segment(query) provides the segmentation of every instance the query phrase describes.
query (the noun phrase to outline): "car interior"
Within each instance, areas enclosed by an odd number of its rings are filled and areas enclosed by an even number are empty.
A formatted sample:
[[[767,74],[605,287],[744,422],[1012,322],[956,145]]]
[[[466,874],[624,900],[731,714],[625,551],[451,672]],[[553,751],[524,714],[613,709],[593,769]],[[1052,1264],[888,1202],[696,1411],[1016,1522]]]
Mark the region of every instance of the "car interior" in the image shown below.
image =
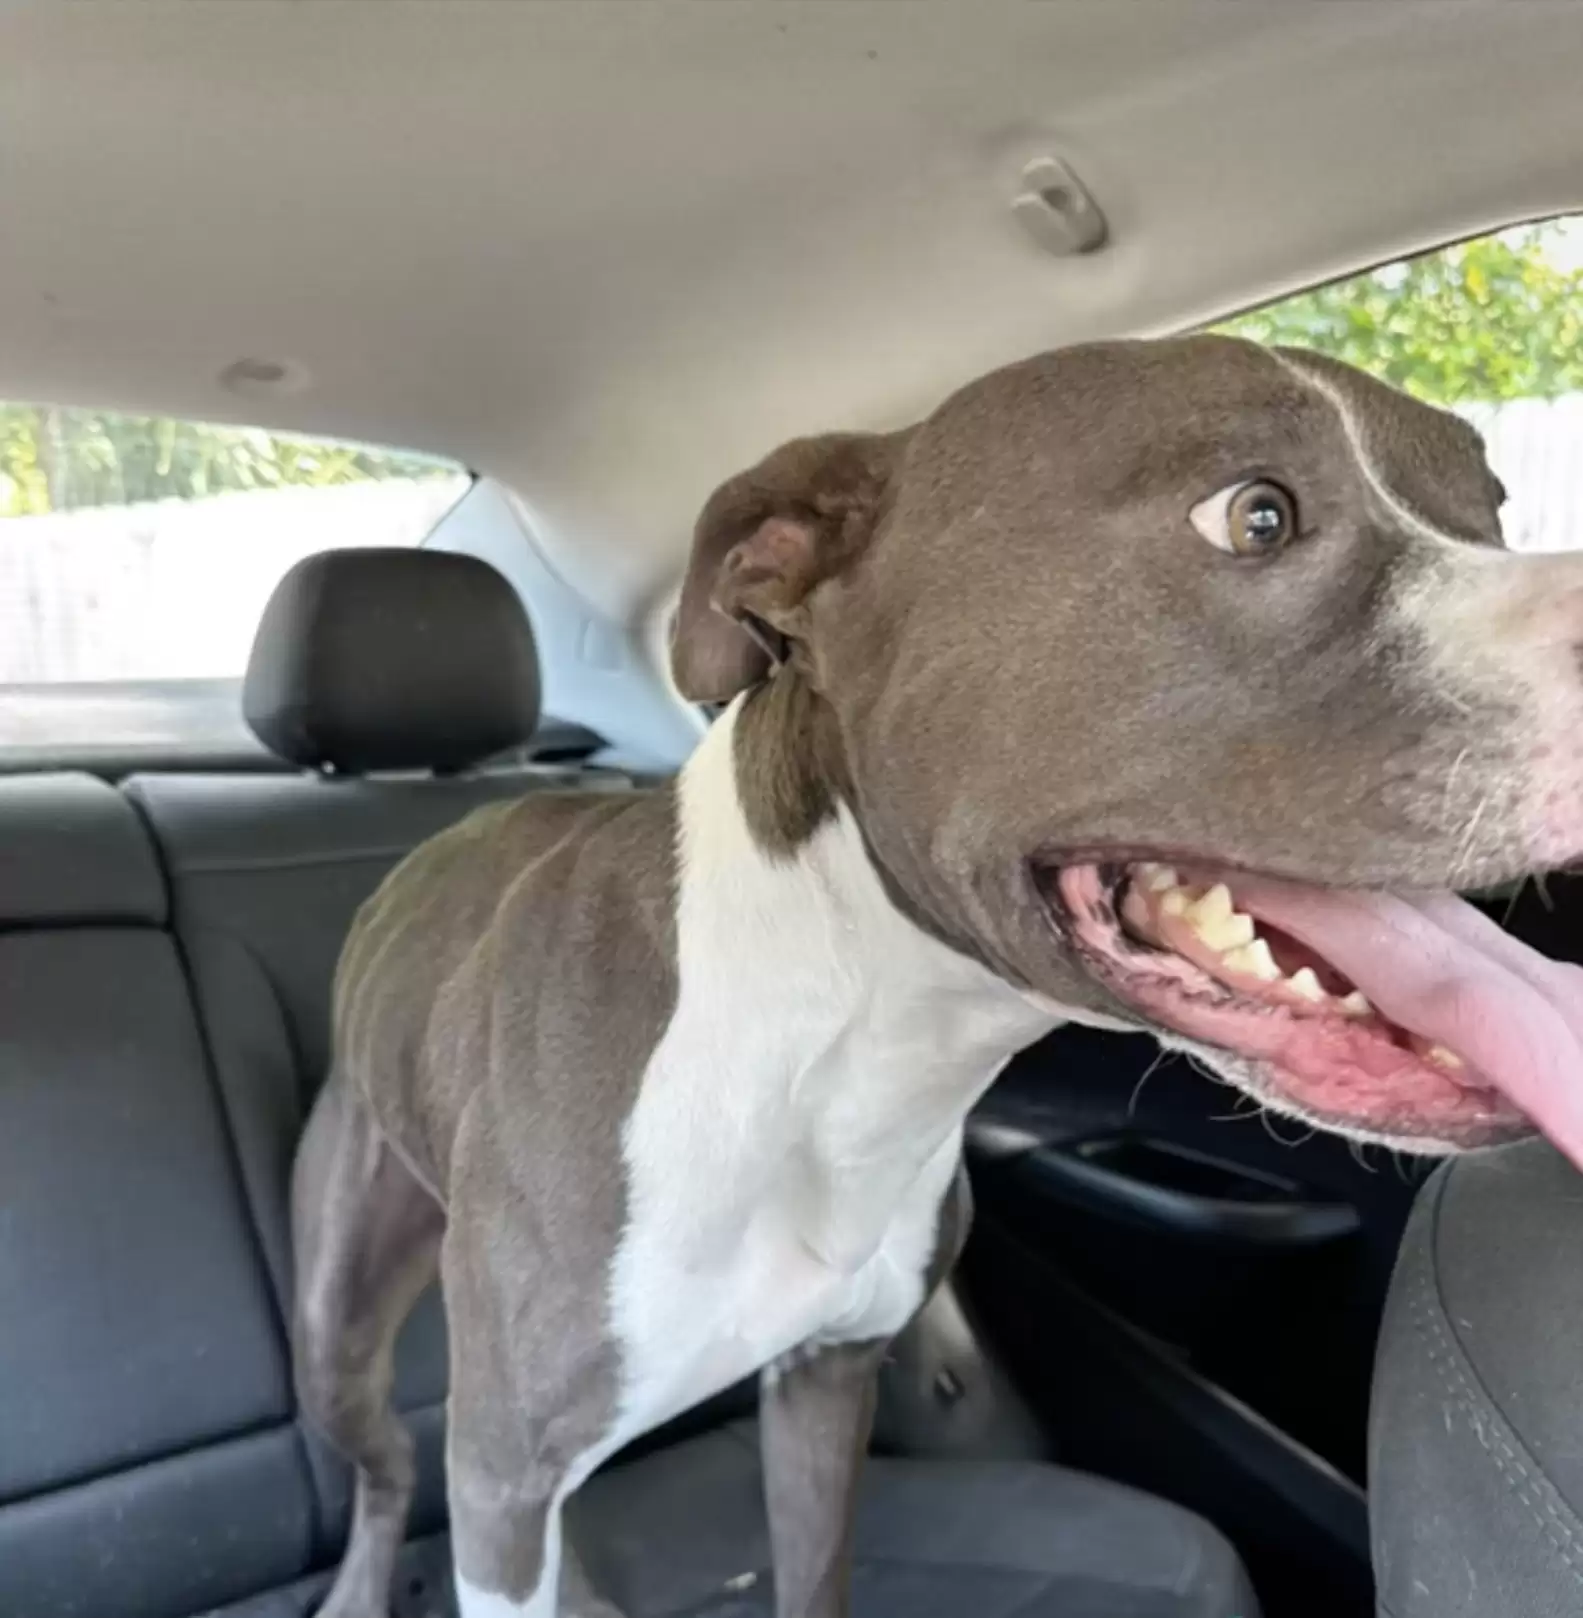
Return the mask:
[[[0,1614],[5,1618],[306,1618],[323,1595],[348,1531],[349,1475],[296,1409],[290,1375],[288,1182],[295,1143],[329,1063],[331,981],[352,915],[405,853],[486,801],[571,788],[626,793],[670,777],[711,720],[670,685],[666,637],[695,513],[717,482],[797,432],[906,422],[988,366],[1083,338],[1193,330],[1386,266],[1583,208],[1583,13],[1569,3],[986,5],[883,0],[263,1],[249,5],[90,2],[0,16],[0,399],[0,627],[0,879]],[[958,1272],[898,1344],[885,1370],[855,1568],[854,1612],[1152,1618],[1362,1618],[1373,1611],[1365,1441],[1375,1343],[1403,1227],[1432,1164],[1274,1120],[1144,1038],[1069,1027],[1013,1060],[967,1126],[977,1223]],[[652,1433],[579,1492],[569,1521],[592,1577],[633,1618],[772,1611],[749,1387]],[[219,494],[212,460],[166,497],[61,494],[62,439],[91,420],[107,444],[117,422],[219,424],[209,445],[387,445],[301,497],[259,467]],[[400,1618],[452,1612],[444,1498],[445,1327],[431,1292],[401,1337],[397,1400],[418,1442],[420,1485],[392,1610]],[[1561,880],[1484,900],[1492,916],[1557,958],[1583,961],[1583,898]],[[336,551],[349,589],[301,590],[301,559]],[[149,463],[173,478],[178,434]],[[489,563],[483,592],[457,553]]]

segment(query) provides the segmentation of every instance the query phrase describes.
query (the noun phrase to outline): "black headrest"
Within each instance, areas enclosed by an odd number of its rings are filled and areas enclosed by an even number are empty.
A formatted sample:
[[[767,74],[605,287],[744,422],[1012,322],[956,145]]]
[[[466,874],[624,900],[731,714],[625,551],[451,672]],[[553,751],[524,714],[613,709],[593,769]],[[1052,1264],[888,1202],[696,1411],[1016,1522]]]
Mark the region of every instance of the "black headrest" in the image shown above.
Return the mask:
[[[531,629],[519,597],[499,572],[478,558],[448,552],[381,548],[328,551],[308,557],[291,569],[275,589],[257,630],[243,691],[243,712],[253,731],[272,752],[300,766],[353,774],[383,770],[458,770],[531,739],[538,723],[539,669]]]

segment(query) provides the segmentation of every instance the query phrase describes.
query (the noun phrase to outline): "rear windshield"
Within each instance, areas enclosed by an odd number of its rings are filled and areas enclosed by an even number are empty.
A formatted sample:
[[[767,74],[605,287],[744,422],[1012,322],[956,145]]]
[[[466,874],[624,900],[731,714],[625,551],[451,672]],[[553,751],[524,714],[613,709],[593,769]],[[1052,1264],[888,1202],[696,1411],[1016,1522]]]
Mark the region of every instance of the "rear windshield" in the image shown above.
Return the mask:
[[[300,557],[335,546],[419,546],[458,501],[472,481],[465,467],[431,456],[229,426],[47,406],[0,404],[0,759],[85,759],[96,751],[202,753],[247,745],[236,698],[257,624],[274,585]]]

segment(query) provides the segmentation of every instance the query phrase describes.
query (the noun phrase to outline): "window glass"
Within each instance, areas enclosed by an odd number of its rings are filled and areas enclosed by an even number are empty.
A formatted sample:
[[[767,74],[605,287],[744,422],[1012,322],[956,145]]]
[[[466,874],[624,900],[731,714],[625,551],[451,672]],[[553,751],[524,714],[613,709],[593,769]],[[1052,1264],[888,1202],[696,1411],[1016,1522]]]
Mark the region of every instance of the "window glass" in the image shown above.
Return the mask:
[[[464,468],[424,456],[182,421],[29,405],[0,405],[0,688],[234,679],[243,673],[253,634],[269,594],[284,572],[304,555],[329,547],[420,544],[469,485]],[[9,738],[0,713],[0,746]]]
[[[1493,467],[1509,493],[1503,519],[1508,543],[1517,550],[1583,549],[1583,377],[1583,218],[1569,218],[1511,229],[1390,264],[1242,315],[1216,328],[1267,342],[1310,347],[1361,367],[1426,400],[1455,409],[1483,432]]]

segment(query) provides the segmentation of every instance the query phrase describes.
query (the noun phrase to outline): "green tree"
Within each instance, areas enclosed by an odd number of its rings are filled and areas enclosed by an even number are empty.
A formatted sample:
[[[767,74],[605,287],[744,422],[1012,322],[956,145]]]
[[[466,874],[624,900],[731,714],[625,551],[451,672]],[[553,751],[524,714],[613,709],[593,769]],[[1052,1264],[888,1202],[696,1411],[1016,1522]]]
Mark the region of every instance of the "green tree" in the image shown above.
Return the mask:
[[[1445,405],[1555,396],[1583,390],[1583,272],[1560,269],[1546,250],[1557,234],[1555,225],[1540,225],[1459,244],[1306,292],[1225,322],[1215,329],[1263,342],[1308,347],[1359,366],[1430,402]]]

